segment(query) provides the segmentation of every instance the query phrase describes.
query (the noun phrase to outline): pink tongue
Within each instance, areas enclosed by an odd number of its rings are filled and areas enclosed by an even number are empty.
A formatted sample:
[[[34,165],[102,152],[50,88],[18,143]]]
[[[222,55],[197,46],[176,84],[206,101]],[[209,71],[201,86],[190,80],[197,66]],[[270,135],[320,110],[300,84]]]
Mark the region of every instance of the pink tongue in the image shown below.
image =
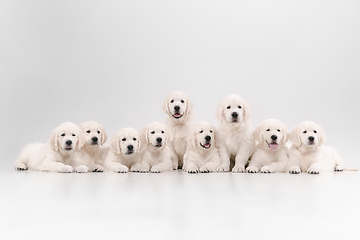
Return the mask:
[[[182,115],[180,114],[174,114],[175,117],[180,117]]]
[[[210,144],[208,143],[204,145],[207,149],[208,148],[210,147]]]
[[[269,145],[271,150],[276,150],[278,148],[278,144],[274,143],[270,143]]]

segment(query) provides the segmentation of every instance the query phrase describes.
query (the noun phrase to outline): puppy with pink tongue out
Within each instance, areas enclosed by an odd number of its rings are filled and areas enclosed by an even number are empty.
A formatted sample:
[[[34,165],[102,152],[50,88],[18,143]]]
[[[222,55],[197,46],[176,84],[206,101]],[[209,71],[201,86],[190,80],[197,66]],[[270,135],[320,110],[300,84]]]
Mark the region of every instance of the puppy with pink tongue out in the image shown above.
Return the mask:
[[[256,147],[255,151],[247,168],[247,172],[252,173],[262,172],[262,173],[285,172],[288,161],[288,147],[285,145],[287,141],[289,133],[286,126],[280,121],[276,119],[268,119],[258,126],[255,130],[253,134],[255,139],[258,143]]]

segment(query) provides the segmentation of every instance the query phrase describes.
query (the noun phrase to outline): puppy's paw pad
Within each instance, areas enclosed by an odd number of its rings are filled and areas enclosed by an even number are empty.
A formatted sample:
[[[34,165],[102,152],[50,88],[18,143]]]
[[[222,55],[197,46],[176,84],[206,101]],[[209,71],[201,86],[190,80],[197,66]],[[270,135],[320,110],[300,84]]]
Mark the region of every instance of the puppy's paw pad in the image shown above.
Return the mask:
[[[301,171],[299,167],[292,167],[289,169],[289,173],[294,174],[300,174]]]
[[[161,173],[162,169],[160,168],[162,167],[154,166],[151,168],[151,172],[154,173]]]
[[[89,168],[83,165],[79,165],[81,166],[77,166],[75,169],[75,172],[80,173],[85,173],[89,172]]]
[[[268,166],[263,166],[265,167],[262,167],[260,171],[262,172],[260,173],[273,173],[274,172],[272,168]]]
[[[256,173],[260,170],[256,167],[251,166],[246,169],[248,173]]]
[[[335,166],[335,169],[333,170],[338,171],[343,171],[343,167],[341,166]]]
[[[58,172],[61,173],[70,173],[74,171],[73,167],[69,165],[65,165],[59,169]]]
[[[125,166],[121,166],[119,167],[118,167],[116,172],[121,173],[127,173],[129,169],[127,169],[129,168]]]
[[[234,168],[232,170],[233,173],[244,173],[245,171],[245,167],[243,166],[237,167],[239,166],[234,166]]]
[[[24,164],[21,163],[16,166],[15,167],[16,170],[19,171],[24,171],[28,170],[27,166]]]
[[[319,174],[320,171],[316,168],[312,167],[311,167],[306,171],[310,174]]]

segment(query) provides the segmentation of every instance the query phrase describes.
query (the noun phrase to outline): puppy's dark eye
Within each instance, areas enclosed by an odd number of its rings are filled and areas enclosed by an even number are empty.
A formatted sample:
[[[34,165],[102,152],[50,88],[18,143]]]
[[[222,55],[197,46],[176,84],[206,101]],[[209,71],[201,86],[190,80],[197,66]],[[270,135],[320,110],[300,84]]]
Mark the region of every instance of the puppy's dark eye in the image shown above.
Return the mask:
[[[64,133],[62,134],[61,135],[61,136],[65,136],[65,133]]]
[[[77,136],[74,134],[72,134],[72,136]]]
[[[126,138],[123,138],[122,141],[126,141]]]
[[[166,132],[162,131],[160,132],[163,134]]]
[[[278,132],[280,132],[280,129],[277,129]]]
[[[181,100],[181,103],[184,103],[184,100]]]
[[[133,137],[133,141],[136,141],[138,139],[134,138]]]
[[[210,130],[210,134],[211,133],[214,131]]]
[[[171,100],[170,103],[174,103],[174,100]]]
[[[228,106],[227,109],[230,109],[232,107]]]
[[[241,109],[242,108],[239,104],[238,108]]]
[[[308,132],[306,131],[302,132],[305,134]]]
[[[317,133],[316,129],[315,131],[314,129],[314,133]]]
[[[203,130],[202,130],[198,133],[203,133]]]
[[[98,129],[97,133],[100,134],[100,131]]]
[[[89,131],[85,131],[88,133],[90,133],[90,130],[87,130]]]
[[[270,131],[270,129],[265,130],[268,131]]]
[[[152,131],[151,134],[155,134],[155,131]]]

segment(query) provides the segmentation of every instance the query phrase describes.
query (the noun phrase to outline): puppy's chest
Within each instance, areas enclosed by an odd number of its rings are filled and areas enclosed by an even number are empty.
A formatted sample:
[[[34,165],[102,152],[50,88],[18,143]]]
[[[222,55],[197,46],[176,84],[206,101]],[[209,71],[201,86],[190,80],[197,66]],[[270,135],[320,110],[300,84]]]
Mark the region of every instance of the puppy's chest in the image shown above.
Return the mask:
[[[242,133],[238,133],[236,134],[233,133],[228,135],[223,136],[223,140],[225,140],[225,143],[228,150],[232,155],[236,155],[238,153],[240,145],[241,145],[241,140],[239,138],[239,134],[241,134]]]
[[[186,148],[187,138],[187,129],[183,127],[176,129],[176,130],[174,134],[173,145],[174,149],[177,154],[184,154]]]

